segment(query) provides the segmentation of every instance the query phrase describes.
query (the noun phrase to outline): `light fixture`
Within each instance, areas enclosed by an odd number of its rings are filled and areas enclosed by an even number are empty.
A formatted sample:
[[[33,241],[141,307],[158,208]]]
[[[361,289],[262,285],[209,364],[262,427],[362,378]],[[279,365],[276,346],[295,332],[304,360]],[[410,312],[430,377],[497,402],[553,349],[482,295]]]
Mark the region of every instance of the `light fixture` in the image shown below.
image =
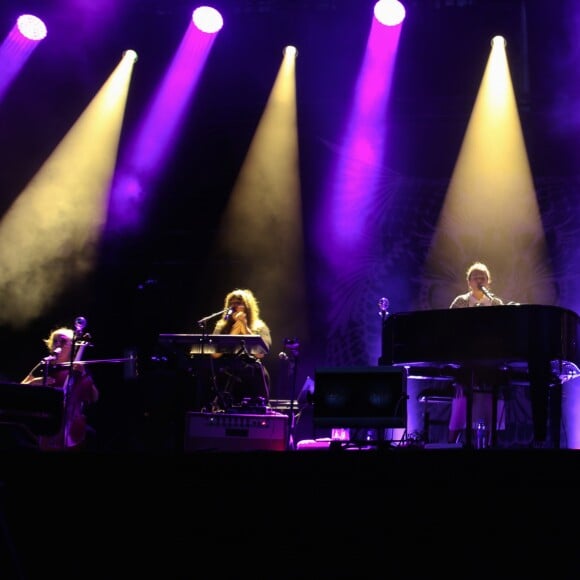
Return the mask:
[[[397,0],[379,0],[374,7],[374,16],[380,23],[386,26],[396,26],[402,23],[406,15],[406,11],[402,3]]]
[[[138,56],[135,50],[130,49],[125,51],[124,51],[122,55],[124,57],[122,58],[133,59],[133,63],[136,63],[138,59]]]
[[[505,38],[500,35],[496,35],[498,36],[493,37],[491,41],[491,46],[492,48],[497,47],[501,48],[503,46],[504,49],[507,45],[507,42]]]
[[[47,35],[47,30],[46,26],[42,20],[35,16],[30,14],[25,14],[18,17],[17,24],[18,29],[23,36],[29,40],[38,41],[44,39]]]
[[[193,11],[192,19],[196,27],[202,32],[210,34],[217,33],[223,26],[223,19],[219,11],[212,7],[206,6],[200,6]]]
[[[289,57],[294,56],[295,58],[298,56],[298,52],[296,47],[291,45],[289,45],[285,47],[283,51],[283,55]]]

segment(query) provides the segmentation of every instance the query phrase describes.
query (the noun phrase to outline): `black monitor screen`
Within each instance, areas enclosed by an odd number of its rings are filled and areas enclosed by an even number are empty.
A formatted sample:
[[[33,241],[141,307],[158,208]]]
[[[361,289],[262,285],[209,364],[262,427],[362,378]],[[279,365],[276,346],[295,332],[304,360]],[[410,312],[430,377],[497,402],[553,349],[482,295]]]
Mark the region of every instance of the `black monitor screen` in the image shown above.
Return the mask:
[[[376,367],[320,368],[315,370],[313,401],[313,418],[315,426],[326,427],[375,427],[406,428],[406,410],[407,370],[403,367],[380,366]]]

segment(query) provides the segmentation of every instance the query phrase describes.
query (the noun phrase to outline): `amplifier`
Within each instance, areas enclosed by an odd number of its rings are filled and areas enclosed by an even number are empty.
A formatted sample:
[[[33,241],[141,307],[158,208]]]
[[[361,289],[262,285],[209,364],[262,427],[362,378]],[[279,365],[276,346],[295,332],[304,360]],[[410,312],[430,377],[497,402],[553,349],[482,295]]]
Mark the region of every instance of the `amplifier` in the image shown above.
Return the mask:
[[[283,451],[287,449],[288,427],[288,416],[280,413],[253,414],[209,413],[193,412],[188,412],[186,416],[184,448],[185,452],[200,451],[235,451],[268,450]]]

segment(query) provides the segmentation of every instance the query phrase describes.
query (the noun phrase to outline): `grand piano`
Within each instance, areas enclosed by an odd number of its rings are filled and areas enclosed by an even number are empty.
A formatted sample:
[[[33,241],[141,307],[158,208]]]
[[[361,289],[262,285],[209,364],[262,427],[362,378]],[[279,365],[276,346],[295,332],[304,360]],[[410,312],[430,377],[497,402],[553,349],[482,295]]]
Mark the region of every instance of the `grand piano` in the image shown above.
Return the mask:
[[[430,364],[473,369],[474,382],[480,369],[508,367],[514,363],[524,363],[531,392],[534,445],[560,447],[561,395],[561,376],[568,364],[576,367],[580,362],[579,338],[580,318],[576,312],[559,306],[526,304],[453,309],[441,309],[393,313],[383,317],[381,365],[424,366]],[[471,405],[472,389],[468,388],[467,425],[471,424]],[[466,445],[471,447],[471,429],[466,429]],[[491,428],[495,431],[495,421]]]

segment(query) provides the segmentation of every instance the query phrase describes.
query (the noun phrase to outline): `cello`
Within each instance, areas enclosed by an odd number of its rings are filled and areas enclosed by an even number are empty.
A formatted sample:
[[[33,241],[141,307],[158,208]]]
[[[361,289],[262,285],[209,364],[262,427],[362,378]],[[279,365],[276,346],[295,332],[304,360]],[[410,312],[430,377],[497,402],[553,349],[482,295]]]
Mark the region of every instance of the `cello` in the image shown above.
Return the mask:
[[[88,340],[82,338],[73,342],[74,356],[67,369],[59,372],[66,372],[66,378],[64,384],[64,399],[62,439],[62,449],[68,449],[77,447],[85,441],[87,428],[86,416],[84,412],[86,404],[94,402],[98,399],[98,394],[90,376],[86,373],[85,366],[81,363],[86,347],[91,346]]]
[[[38,436],[38,445],[41,450],[69,451],[81,448],[85,440],[87,431],[87,421],[84,412],[85,405],[95,402],[99,399],[99,394],[90,375],[86,372],[83,357],[84,352],[87,346],[91,346],[88,340],[89,335],[84,335],[79,330],[75,321],[75,331],[65,327],[55,330],[46,342],[51,350],[51,354],[43,360],[45,366],[43,377],[35,377],[34,369],[22,382],[26,384],[39,384],[61,390],[63,394],[63,409],[61,427],[57,434],[43,435]]]

